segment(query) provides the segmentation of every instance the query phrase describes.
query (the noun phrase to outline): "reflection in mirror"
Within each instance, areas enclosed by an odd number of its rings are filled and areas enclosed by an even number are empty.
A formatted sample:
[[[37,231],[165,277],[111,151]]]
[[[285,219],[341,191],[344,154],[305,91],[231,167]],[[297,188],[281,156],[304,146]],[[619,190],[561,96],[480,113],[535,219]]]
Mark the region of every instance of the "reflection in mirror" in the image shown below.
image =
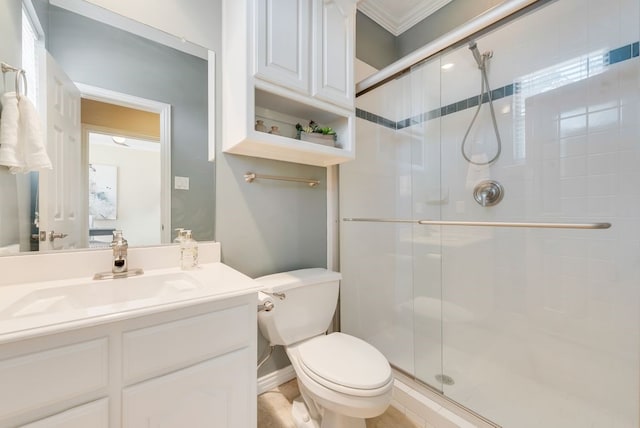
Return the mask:
[[[122,229],[131,246],[171,243],[173,228],[191,228],[197,240],[213,240],[214,190],[214,164],[208,161],[208,52],[202,48],[80,0],[4,0],[1,7],[0,37],[12,45],[0,47],[0,61],[10,62],[27,69],[29,96],[41,113],[47,148],[53,164],[53,170],[14,175],[0,165],[0,255],[15,252],[95,247],[111,241],[111,229]],[[188,183],[188,189],[174,189],[175,178]],[[13,91],[13,83],[4,78],[2,91]],[[21,17],[23,4],[26,13]]]
[[[161,185],[160,174],[138,174],[138,171],[160,171],[160,146],[157,140],[138,139],[93,132],[88,132],[89,160],[89,199],[88,203],[89,229],[89,246],[93,248],[109,246],[112,236],[112,232],[117,229],[128,231],[126,239],[141,245],[161,243]],[[147,221],[138,222],[140,215]],[[118,178],[123,185],[118,187]]]

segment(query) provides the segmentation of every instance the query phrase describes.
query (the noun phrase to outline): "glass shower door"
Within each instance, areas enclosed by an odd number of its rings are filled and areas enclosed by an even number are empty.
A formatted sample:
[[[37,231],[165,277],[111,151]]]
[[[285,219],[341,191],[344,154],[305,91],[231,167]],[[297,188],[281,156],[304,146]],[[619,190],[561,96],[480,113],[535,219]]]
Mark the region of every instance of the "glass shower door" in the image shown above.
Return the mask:
[[[397,122],[397,135],[411,144],[411,178],[412,200],[411,219],[441,219],[441,208],[449,202],[448,188],[441,186],[441,130],[440,121],[441,109],[440,84],[442,63],[438,57],[413,67],[410,73],[397,81],[404,88],[401,92],[404,105],[402,119]],[[412,304],[410,308],[413,318],[414,362],[415,368],[413,374],[419,380],[441,391],[446,380],[442,375],[442,289],[441,266],[442,237],[440,228],[413,224],[412,229]]]
[[[414,373],[414,361],[412,263],[412,228],[410,224],[387,222],[343,222],[340,233],[341,271],[343,278],[341,285],[341,327],[344,332],[363,338],[381,351],[394,366],[407,373]],[[340,217],[369,218],[410,218],[412,198],[411,185],[411,142],[400,138],[396,132],[396,121],[404,108],[400,82],[395,81],[357,99],[359,117],[355,125],[359,141],[357,159],[340,167]]]
[[[481,91],[480,70],[467,45],[443,54],[442,64],[456,64],[441,74],[441,96],[445,111],[441,118],[441,186],[448,189],[449,202],[442,205],[441,218],[448,220],[498,222],[612,223],[611,229],[594,230],[443,226],[425,226],[441,233],[442,327],[442,371],[449,383],[441,386],[445,395],[502,426],[524,428],[545,426],[566,428],[599,427],[635,428],[639,426],[640,332],[640,264],[638,258],[640,203],[637,190],[640,185],[640,60],[636,52],[640,35],[640,4],[636,1],[616,1],[605,7],[601,1],[563,0],[544,6],[475,40],[481,53],[492,51],[488,69],[498,130],[502,144],[500,157],[489,165],[478,165],[493,157],[499,147],[486,97],[466,142],[471,163],[462,156],[461,145],[478,107],[470,103]],[[504,187],[504,199],[496,206],[483,206],[473,199],[473,189],[482,181],[495,180]],[[539,28],[559,29],[542,35]]]
[[[640,138],[640,3],[636,0],[560,0],[546,4],[476,39],[479,55],[488,53],[487,75],[500,143],[496,136],[487,94],[483,96],[479,65],[468,45],[453,48],[357,99],[357,160],[340,166],[340,217],[373,219],[377,221],[341,221],[341,304],[342,330],[365,339],[382,351],[394,367],[441,391],[447,397],[504,427],[531,428],[638,428],[640,422]],[[421,219],[464,222],[611,223],[610,229],[557,229],[415,224]],[[505,194],[499,203],[490,207],[474,198],[474,188],[488,180],[499,182]]]

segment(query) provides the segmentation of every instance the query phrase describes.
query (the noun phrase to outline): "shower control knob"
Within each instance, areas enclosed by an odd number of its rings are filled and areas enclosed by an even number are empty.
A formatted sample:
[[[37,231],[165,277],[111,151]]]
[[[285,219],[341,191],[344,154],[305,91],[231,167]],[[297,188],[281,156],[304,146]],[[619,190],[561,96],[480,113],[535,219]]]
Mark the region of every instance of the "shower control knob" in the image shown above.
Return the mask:
[[[504,189],[501,184],[496,181],[491,180],[487,180],[479,183],[475,186],[473,196],[477,203],[484,207],[489,207],[498,204],[502,199],[504,195]]]

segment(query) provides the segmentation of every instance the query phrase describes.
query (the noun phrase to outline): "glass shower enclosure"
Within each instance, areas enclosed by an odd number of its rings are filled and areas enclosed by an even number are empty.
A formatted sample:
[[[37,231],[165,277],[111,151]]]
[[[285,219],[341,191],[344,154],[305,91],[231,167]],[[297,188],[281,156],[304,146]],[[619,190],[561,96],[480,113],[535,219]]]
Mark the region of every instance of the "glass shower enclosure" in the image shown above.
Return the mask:
[[[413,66],[409,72],[357,98],[357,160],[340,166],[341,270],[341,330],[367,340],[383,352],[393,366],[502,427],[599,427],[638,428],[640,419],[640,3],[636,0],[555,0]],[[486,54],[486,82],[477,57]],[[498,186],[502,188],[501,200],[490,202]],[[476,43],[476,54],[468,43]]]

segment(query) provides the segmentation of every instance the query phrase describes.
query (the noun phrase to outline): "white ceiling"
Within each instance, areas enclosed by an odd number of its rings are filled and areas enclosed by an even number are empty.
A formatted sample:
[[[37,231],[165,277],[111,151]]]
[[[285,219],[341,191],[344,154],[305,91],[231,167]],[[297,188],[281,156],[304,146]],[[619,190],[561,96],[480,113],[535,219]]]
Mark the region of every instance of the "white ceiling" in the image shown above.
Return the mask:
[[[123,144],[119,144],[114,142],[112,135],[101,134],[99,133],[90,132],[89,137],[90,144],[96,144],[106,146],[113,148],[139,150],[143,151],[160,152],[160,145],[158,141],[144,140],[132,138],[126,138]]]
[[[360,0],[358,3],[358,9],[381,26],[396,36],[401,34],[448,3],[453,0]]]

